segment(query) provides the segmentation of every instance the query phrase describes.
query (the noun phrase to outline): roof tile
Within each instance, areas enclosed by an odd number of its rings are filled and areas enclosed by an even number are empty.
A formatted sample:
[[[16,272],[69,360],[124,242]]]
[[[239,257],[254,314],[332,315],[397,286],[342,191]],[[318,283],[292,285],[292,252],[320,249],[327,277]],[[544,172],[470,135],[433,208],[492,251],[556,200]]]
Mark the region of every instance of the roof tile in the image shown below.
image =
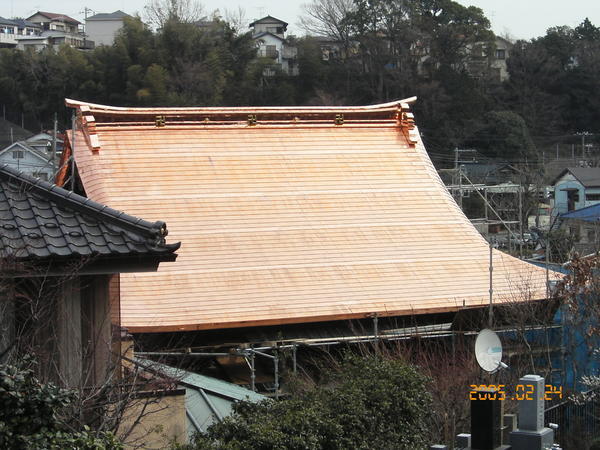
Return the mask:
[[[180,244],[167,245],[164,239],[166,228],[164,222],[150,223],[114,210],[51,184],[26,175],[6,165],[0,165],[0,256],[5,257],[13,256],[20,259],[79,256],[146,255],[166,255],[175,251]]]

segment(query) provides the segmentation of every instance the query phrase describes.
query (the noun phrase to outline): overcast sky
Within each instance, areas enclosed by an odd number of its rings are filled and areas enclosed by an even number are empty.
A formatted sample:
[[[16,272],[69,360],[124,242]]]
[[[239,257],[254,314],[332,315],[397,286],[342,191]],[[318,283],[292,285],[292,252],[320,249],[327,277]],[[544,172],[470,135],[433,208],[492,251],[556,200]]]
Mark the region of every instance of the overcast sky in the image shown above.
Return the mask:
[[[513,38],[529,39],[543,35],[548,27],[560,25],[576,26],[588,17],[596,26],[600,26],[600,0],[571,0],[566,2],[561,0],[458,0],[460,4],[477,6],[483,9],[486,15],[491,21],[494,32],[503,35],[507,34]],[[7,18],[18,16],[26,17],[39,10],[66,14],[83,22],[85,5],[96,13],[103,12],[112,12],[119,9],[131,14],[138,12],[143,16],[144,6],[149,0],[105,0],[84,2],[79,0],[0,0],[0,16]],[[297,26],[298,18],[302,11],[301,6],[306,0],[201,0],[207,12],[219,8],[223,15],[225,9],[236,10],[241,6],[245,11],[245,16],[249,21],[269,14],[290,23],[288,31],[297,34],[303,34]]]

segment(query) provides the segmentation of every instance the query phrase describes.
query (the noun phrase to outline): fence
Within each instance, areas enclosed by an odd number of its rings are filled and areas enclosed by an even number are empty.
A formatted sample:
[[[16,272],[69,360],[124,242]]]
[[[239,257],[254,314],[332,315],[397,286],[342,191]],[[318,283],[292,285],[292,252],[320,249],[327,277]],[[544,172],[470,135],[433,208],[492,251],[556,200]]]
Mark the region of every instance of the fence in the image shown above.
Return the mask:
[[[570,399],[550,407],[545,410],[545,424],[553,423],[558,425],[558,429],[555,432],[555,442],[557,442],[566,449],[574,448],[573,443],[583,438],[588,438],[591,440],[600,436],[600,389],[595,389],[590,399],[586,401],[575,401]],[[588,391],[588,395],[592,393]]]

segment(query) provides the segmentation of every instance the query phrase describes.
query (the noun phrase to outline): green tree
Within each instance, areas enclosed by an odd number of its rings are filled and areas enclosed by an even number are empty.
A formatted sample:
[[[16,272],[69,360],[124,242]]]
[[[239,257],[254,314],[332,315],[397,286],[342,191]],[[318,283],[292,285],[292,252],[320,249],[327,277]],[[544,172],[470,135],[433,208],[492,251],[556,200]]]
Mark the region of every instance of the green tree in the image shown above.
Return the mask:
[[[371,356],[367,357],[347,356],[337,369],[329,371],[319,385],[294,391],[290,398],[278,402],[270,400],[258,404],[238,403],[232,416],[211,427],[207,434],[197,435],[194,444],[188,448],[205,449],[370,449],[412,449],[425,447],[426,427],[425,423],[431,407],[431,398],[426,389],[427,379],[419,373],[418,369],[400,361]]]
[[[526,158],[533,159],[536,155],[535,144],[530,136],[528,128],[523,118],[517,114],[511,111],[492,111],[484,115],[484,120],[482,126],[477,130],[472,138],[468,141],[469,145],[479,150],[485,155],[494,158],[500,158],[506,160],[525,160]]]
[[[71,412],[69,408],[75,397],[73,392],[59,388],[51,384],[43,384],[36,379],[30,365],[32,361],[29,357],[25,357],[19,366],[7,365],[0,365],[0,431],[0,447],[8,449],[83,449],[121,449],[122,446],[111,433],[94,433],[88,428],[77,430],[71,429],[68,417]]]

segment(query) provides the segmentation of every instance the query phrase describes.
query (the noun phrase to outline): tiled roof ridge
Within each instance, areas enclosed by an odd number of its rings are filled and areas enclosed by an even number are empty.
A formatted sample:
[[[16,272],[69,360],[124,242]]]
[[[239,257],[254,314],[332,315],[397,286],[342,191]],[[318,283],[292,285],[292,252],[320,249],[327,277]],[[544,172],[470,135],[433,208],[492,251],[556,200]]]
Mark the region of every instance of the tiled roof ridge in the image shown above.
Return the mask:
[[[102,147],[97,134],[97,126],[125,123],[132,125],[141,125],[161,127],[188,126],[221,126],[225,125],[246,126],[293,126],[300,127],[304,125],[335,126],[354,125],[368,126],[395,125],[402,129],[411,145],[418,143],[418,135],[410,105],[416,101],[416,96],[386,103],[363,106],[265,106],[221,107],[118,107],[89,103],[65,98],[65,105],[77,110],[84,135],[91,149],[97,151]]]
[[[106,221],[143,235],[152,240],[153,244],[157,246],[161,245],[173,251],[180,247],[180,243],[170,244],[165,244],[165,238],[167,234],[166,223],[162,221],[157,221],[153,223],[127,214],[121,211],[116,210],[53,184],[26,174],[5,164],[0,164],[0,176],[7,178],[12,178],[22,185],[25,184],[34,189],[39,191],[43,191],[58,203],[86,213],[92,216],[106,220]]]
[[[173,111],[190,112],[215,112],[219,111],[228,112],[242,111],[271,112],[278,112],[282,111],[291,112],[346,112],[350,111],[373,112],[408,106],[416,101],[418,97],[411,97],[383,103],[368,105],[326,106],[238,106],[216,107],[136,107],[112,106],[92,103],[66,98],[65,103],[67,107],[78,108],[85,106],[89,107],[92,112],[149,112]]]

